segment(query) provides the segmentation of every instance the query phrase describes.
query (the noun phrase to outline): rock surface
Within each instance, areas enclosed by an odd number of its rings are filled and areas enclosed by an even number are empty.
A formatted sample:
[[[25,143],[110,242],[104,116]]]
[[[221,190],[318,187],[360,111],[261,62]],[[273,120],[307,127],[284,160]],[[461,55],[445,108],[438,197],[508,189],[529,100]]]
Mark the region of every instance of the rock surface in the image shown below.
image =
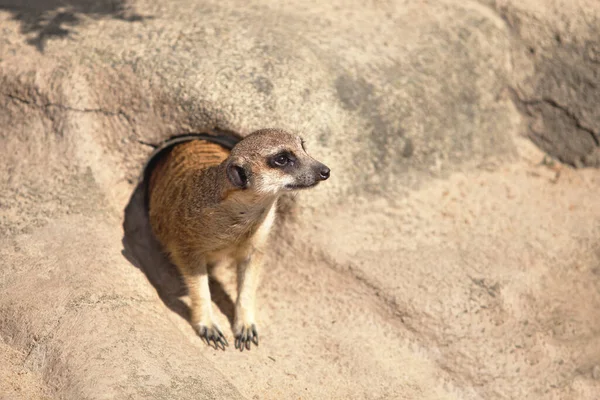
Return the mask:
[[[374,399],[595,399],[600,391],[600,244],[600,172],[587,167],[599,165],[599,6],[596,1],[536,0],[344,2],[209,1],[5,0],[0,1],[0,300],[0,399],[279,399],[283,398]],[[186,321],[186,294],[174,269],[159,253],[144,218],[138,180],[151,149],[170,136],[220,127],[244,134],[269,125],[295,130],[305,136],[309,151],[332,168],[332,179],[296,197],[276,228],[259,298],[261,346],[249,352],[217,351],[202,344]],[[213,291],[221,325],[227,328],[234,288],[231,270],[216,271]]]

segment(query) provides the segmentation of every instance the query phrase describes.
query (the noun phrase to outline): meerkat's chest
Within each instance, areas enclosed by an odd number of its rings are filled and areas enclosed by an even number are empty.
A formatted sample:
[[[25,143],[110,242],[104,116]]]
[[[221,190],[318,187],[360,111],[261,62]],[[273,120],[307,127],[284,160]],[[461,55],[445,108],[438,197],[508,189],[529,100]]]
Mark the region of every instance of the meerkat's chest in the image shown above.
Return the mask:
[[[253,237],[260,228],[263,223],[268,212],[269,211],[263,208],[259,210],[250,210],[240,211],[235,214],[230,216],[227,229],[230,231],[235,239],[234,242],[240,245],[244,245],[244,242],[251,241]]]
[[[273,222],[271,216],[275,214],[267,211],[266,216],[259,220],[255,219],[246,219],[233,221],[226,230],[224,235],[215,241],[215,245],[206,255],[209,262],[214,263],[224,259],[240,259],[245,257],[253,251],[264,246]]]
[[[239,206],[231,207],[213,212],[206,222],[214,228],[218,227],[218,229],[211,229],[212,233],[217,233],[211,238],[215,245],[214,248],[216,252],[236,252],[238,248],[253,247],[259,243],[262,243],[267,236],[273,223],[275,207],[273,203],[267,206],[255,207]]]

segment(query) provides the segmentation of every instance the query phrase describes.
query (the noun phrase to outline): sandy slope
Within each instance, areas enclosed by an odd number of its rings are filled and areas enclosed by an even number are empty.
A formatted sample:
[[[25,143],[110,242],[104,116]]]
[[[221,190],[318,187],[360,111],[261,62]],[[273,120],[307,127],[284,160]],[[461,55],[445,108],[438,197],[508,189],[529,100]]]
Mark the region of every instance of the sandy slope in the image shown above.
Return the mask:
[[[0,400],[9,399],[553,399],[596,399],[600,389],[600,173],[594,168],[573,169],[570,165],[594,166],[598,159],[598,116],[595,104],[595,19],[600,10],[594,3],[553,1],[541,9],[536,1],[330,2],[220,2],[179,0],[170,2],[68,1],[0,2],[0,338]],[[256,128],[275,125],[298,131],[307,139],[309,151],[332,167],[332,179],[292,200],[275,231],[259,298],[261,346],[249,352],[218,351],[203,345],[186,321],[187,299],[177,273],[159,252],[149,232],[137,179],[153,146],[172,135],[219,126],[245,134]],[[212,290],[222,327],[229,326],[235,288],[231,270],[216,270]],[[539,147],[566,163],[551,161]]]

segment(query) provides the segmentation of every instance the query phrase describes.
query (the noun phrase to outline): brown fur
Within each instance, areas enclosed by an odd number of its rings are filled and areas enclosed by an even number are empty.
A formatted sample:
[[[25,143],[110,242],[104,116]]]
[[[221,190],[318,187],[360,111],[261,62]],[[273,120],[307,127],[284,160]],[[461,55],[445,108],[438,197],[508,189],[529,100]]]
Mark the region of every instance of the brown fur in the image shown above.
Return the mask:
[[[188,287],[191,300],[191,323],[205,340],[224,347],[228,343],[213,316],[208,283],[207,266],[232,259],[238,266],[238,294],[235,319],[233,328],[237,347],[250,349],[250,342],[259,343],[255,318],[255,298],[266,241],[274,221],[277,198],[286,190],[312,186],[329,176],[329,169],[306,154],[300,138],[287,132],[276,130],[262,130],[254,133],[242,140],[229,152],[219,145],[201,140],[195,140],[177,145],[157,162],[151,172],[149,184],[149,214],[153,232],[183,276]],[[274,166],[272,159],[284,150],[291,154],[287,168]]]

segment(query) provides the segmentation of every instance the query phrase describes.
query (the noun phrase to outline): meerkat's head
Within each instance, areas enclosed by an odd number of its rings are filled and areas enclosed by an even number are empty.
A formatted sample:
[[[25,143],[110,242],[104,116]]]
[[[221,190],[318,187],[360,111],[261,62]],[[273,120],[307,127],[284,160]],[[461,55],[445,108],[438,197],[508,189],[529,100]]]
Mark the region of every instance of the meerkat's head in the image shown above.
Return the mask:
[[[305,149],[303,140],[299,137],[286,131],[274,129],[264,129],[252,133],[242,140],[233,148],[229,157],[225,162],[228,179],[237,188],[250,190],[263,195],[276,195],[282,192],[312,187],[329,178],[330,170],[327,166],[308,155]]]

